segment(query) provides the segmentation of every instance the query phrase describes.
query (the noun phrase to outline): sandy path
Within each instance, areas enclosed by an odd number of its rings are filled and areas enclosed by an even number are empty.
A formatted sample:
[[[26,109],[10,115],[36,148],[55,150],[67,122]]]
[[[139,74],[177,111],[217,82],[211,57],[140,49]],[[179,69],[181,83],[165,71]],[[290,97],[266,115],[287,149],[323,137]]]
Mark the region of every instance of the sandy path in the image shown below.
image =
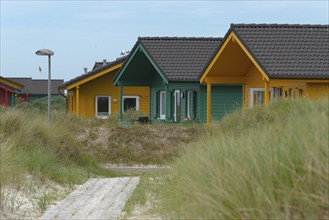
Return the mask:
[[[122,177],[120,178],[94,178],[90,179],[84,184],[70,194],[56,205],[48,209],[40,218],[41,220],[52,219],[98,219],[116,219],[120,217],[125,204],[136,187],[139,182],[139,177]]]

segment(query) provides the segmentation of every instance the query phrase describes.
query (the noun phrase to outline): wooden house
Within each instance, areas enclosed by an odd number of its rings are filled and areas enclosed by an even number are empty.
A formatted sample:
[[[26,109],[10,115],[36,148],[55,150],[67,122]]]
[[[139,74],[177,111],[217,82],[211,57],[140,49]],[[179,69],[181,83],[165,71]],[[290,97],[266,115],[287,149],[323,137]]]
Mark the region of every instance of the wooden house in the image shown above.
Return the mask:
[[[65,84],[61,87],[67,91],[67,112],[74,114],[78,117],[83,118],[107,118],[118,113],[120,108],[124,111],[131,109],[138,110],[144,114],[149,115],[149,88],[145,87],[126,87],[122,88],[122,102],[120,102],[119,93],[119,87],[115,87],[112,83],[114,77],[116,73],[122,65],[127,56],[118,58],[117,60],[111,62],[95,63],[93,70],[75,78],[64,83]]]
[[[253,24],[232,24],[215,55],[203,74],[200,79],[200,83],[207,86],[207,122],[209,123],[213,118],[212,112],[216,108],[225,108],[226,104],[224,99],[216,99],[222,91],[216,88],[221,85],[240,87],[239,91],[231,98],[242,100],[236,104],[252,108],[253,106],[267,104],[278,97],[285,97],[293,99],[300,96],[312,99],[320,98],[329,96],[329,25],[323,25]]]
[[[206,102],[206,87],[199,84],[199,78],[205,69],[210,60],[220,45],[221,38],[165,37],[140,37],[131,51],[127,59],[117,74],[114,79],[114,85],[119,86],[121,90],[126,86],[147,86],[150,90],[150,112],[149,117],[151,121],[162,122],[183,122],[194,121],[201,122],[206,119]]]
[[[0,105],[6,107],[12,107],[15,105],[15,101],[17,94],[19,94],[23,88],[24,86],[20,84],[3,77],[0,76]]]
[[[48,95],[48,80],[46,79],[33,79],[30,77],[9,77],[6,79],[8,79],[16,83],[18,83],[24,86],[24,87],[21,91],[16,97],[22,102],[32,102],[40,98],[47,97]],[[60,86],[64,83],[64,80],[60,79],[52,79],[51,82],[51,94],[52,96],[56,96],[61,95],[58,88]]]

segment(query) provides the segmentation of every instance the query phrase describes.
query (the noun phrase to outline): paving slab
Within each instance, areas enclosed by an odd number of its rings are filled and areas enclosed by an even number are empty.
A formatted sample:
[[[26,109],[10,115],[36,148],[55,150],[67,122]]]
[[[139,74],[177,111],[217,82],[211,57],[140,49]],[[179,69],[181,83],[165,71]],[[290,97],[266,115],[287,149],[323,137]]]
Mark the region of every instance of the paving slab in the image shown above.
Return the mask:
[[[57,204],[49,208],[39,219],[44,220],[56,219],[67,220],[74,219],[78,220],[87,219],[93,219],[97,220],[104,219],[118,219],[121,215],[125,204],[136,187],[139,183],[139,177],[120,177],[118,178],[91,178],[61,201]]]
[[[129,174],[137,175],[145,173],[165,173],[169,171],[170,169],[170,167],[166,166],[146,165],[134,166],[129,166],[113,164],[101,164],[99,165],[105,168],[113,171],[120,172],[124,173]]]

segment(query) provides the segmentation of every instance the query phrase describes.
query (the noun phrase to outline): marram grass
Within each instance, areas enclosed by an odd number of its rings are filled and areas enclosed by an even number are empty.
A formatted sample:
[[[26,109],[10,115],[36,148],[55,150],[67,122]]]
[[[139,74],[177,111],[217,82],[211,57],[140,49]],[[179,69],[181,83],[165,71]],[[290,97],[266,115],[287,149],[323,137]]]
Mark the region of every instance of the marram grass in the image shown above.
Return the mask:
[[[161,189],[161,203],[162,211],[173,218],[193,219],[197,218],[210,219],[329,219],[329,130],[329,100],[315,101],[297,100],[293,102],[282,100],[265,107],[243,110],[225,118],[221,122],[210,126],[208,134],[198,141],[188,145],[177,160],[172,165],[172,173],[166,178],[166,182]]]
[[[49,125],[46,115],[18,109],[9,109],[0,111],[0,186],[4,184],[11,184],[14,182],[18,182],[27,174],[31,174],[41,179],[50,179],[63,184],[75,184],[80,183],[92,175],[111,175],[111,173],[102,169],[97,166],[95,161],[81,151],[81,145],[74,136],[74,132],[72,132],[72,119],[66,116],[54,114],[53,121]]]

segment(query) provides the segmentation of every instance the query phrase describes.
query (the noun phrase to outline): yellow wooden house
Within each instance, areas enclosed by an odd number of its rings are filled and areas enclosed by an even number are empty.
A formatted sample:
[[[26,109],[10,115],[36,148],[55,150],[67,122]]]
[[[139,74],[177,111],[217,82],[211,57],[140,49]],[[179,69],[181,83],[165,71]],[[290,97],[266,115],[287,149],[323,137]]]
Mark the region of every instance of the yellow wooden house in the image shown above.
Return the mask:
[[[123,113],[129,109],[134,109],[148,115],[150,111],[150,92],[148,87],[138,87],[132,86],[122,87],[122,103],[120,103],[120,88],[113,85],[113,79],[116,73],[125,61],[126,56],[123,56],[112,62],[104,62],[104,64],[100,66],[96,63],[92,71],[88,72],[87,71],[82,75],[64,83],[62,89],[67,90],[67,112],[75,115],[80,118],[106,118],[119,114],[120,105]]]
[[[328,98],[329,94],[329,25],[307,25],[253,24],[232,24],[218,50],[200,78],[200,83],[207,86],[207,123],[211,122],[211,110],[213,105],[221,105],[221,103],[212,103],[212,96],[217,95],[212,88],[217,85],[240,85],[242,88],[242,106],[251,108],[256,105],[260,105],[267,104],[278,97],[286,97],[292,99],[299,97],[304,97],[312,99],[316,99],[325,97]]]

